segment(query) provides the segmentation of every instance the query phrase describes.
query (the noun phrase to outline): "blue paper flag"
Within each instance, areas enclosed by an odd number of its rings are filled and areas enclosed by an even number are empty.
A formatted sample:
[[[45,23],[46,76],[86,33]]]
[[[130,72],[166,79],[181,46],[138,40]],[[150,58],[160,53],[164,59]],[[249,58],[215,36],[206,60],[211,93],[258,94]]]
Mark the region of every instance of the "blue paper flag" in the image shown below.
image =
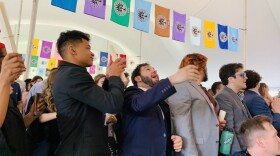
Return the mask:
[[[151,6],[151,2],[147,2],[143,0],[136,0],[135,3],[134,20],[134,28],[138,30],[143,31],[148,33],[149,31],[150,15]]]
[[[238,50],[238,29],[230,27],[229,28],[229,50],[235,52],[239,51]]]
[[[228,27],[223,25],[218,24],[218,31],[219,47],[222,49],[228,49]]]
[[[63,9],[73,12],[77,12],[76,11],[77,0],[52,0],[51,3],[51,5],[56,6]]]
[[[100,66],[107,67],[108,61],[108,53],[106,52],[100,52]]]

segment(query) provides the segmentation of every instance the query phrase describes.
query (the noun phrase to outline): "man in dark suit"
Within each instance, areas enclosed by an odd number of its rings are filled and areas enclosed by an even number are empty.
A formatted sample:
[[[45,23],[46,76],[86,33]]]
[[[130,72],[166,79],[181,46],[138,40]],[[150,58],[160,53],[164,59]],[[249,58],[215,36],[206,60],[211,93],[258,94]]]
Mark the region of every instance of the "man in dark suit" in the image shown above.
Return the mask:
[[[131,79],[134,86],[127,88],[125,92],[122,121],[122,143],[121,156],[172,156],[173,149],[177,152],[181,151],[182,145],[182,140],[180,136],[171,135],[171,123],[169,106],[164,100],[176,92],[174,84],[180,83],[190,79],[197,80],[198,76],[197,67],[191,65],[180,69],[173,75],[160,81],[156,70],[148,64],[144,63],[137,66],[136,68],[132,73]]]
[[[58,155],[67,156],[71,155],[76,156],[82,156],[86,155],[95,156],[109,156],[110,154],[107,142],[107,138],[103,123],[103,112],[116,113],[121,110],[123,102],[123,95],[124,85],[119,76],[124,70],[125,65],[124,64],[126,60],[118,59],[109,66],[107,68],[108,86],[110,91],[106,91],[94,83],[94,81],[91,76],[87,71],[86,68],[92,65],[94,55],[91,51],[91,47],[89,43],[89,35],[79,31],[73,31],[61,32],[61,34],[57,41],[57,47],[59,53],[63,59],[59,66],[57,75],[56,75],[53,88],[53,95],[57,110],[57,120],[61,141],[56,153]]]
[[[270,118],[274,127],[278,132],[280,129],[280,103],[279,99],[274,99],[271,105],[272,106],[272,110],[271,110],[262,97],[261,97],[259,92],[258,91],[260,86],[261,76],[256,72],[252,70],[246,70],[245,72],[248,78],[246,82],[246,86],[247,86],[245,93],[244,101],[248,108],[252,116],[260,115],[264,115]],[[272,112],[273,109],[274,112]]]
[[[226,116],[225,118],[227,122],[226,127],[233,130],[234,136],[234,137],[231,148],[231,154],[242,150],[246,148],[241,135],[239,135],[239,129],[241,124],[251,118],[251,116],[246,106],[240,99],[237,94],[241,89],[245,89],[246,87],[246,79],[247,81],[246,73],[243,72],[243,65],[240,63],[231,63],[222,66],[219,71],[219,76],[222,82],[225,86],[215,97],[218,102],[220,105],[220,110],[222,110],[226,111]]]

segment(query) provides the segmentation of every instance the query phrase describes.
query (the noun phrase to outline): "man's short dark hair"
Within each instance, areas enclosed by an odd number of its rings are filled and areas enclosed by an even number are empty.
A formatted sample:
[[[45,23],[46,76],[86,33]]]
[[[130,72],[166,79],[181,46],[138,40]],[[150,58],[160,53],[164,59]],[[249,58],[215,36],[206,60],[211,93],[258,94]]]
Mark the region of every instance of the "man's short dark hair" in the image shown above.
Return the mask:
[[[223,84],[223,85],[227,85],[228,83],[228,78],[234,75],[238,70],[239,69],[243,69],[243,65],[240,63],[232,63],[224,65],[220,68],[219,72],[219,76]]]
[[[66,50],[64,49],[67,44],[72,43],[78,43],[82,42],[82,39],[84,39],[88,41],[90,41],[90,35],[82,32],[81,31],[73,30],[72,31],[68,31],[60,33],[60,35],[58,39],[57,40],[57,49],[62,58],[64,57],[64,56],[63,52]]]
[[[261,80],[261,76],[256,72],[252,70],[246,70],[245,73],[246,73],[246,77],[248,78],[246,81],[246,89],[251,89],[256,87],[257,85]]]
[[[133,85],[137,87],[137,81],[136,83],[135,79],[136,76],[140,76],[141,74],[141,67],[150,65],[147,63],[141,63],[143,64],[139,64],[134,70],[131,75],[131,80],[133,84]]]
[[[266,116],[260,115],[258,115],[244,122],[240,127],[239,132],[241,136],[242,134],[243,139],[245,143],[246,147],[250,147],[254,145],[253,144],[254,137],[256,137],[256,135],[261,135],[262,132],[265,131],[265,128],[263,124],[266,123],[266,122],[271,124],[272,123],[271,119]]]
[[[44,79],[40,76],[37,75],[33,77],[31,81],[32,82],[37,82],[38,79],[42,79],[42,80]]]
[[[214,82],[211,87],[211,89],[214,95],[216,94],[216,90],[219,86],[219,85],[223,83],[220,81],[216,81],[218,82]]]

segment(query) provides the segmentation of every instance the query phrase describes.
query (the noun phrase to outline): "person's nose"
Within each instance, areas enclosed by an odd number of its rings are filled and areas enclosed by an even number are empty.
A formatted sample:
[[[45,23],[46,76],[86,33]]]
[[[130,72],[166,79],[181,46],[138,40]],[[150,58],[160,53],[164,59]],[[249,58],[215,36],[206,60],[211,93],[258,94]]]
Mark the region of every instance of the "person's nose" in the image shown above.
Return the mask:
[[[277,139],[278,143],[280,143],[280,139],[277,135]]]

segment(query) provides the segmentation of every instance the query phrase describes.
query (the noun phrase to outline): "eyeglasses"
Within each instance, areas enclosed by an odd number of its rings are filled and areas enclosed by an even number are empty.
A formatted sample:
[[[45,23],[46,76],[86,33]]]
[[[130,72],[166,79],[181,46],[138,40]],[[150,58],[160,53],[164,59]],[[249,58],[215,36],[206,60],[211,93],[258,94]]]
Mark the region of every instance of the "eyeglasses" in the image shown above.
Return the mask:
[[[239,77],[246,78],[247,77],[245,72],[239,74],[235,74],[231,77],[241,76]]]

